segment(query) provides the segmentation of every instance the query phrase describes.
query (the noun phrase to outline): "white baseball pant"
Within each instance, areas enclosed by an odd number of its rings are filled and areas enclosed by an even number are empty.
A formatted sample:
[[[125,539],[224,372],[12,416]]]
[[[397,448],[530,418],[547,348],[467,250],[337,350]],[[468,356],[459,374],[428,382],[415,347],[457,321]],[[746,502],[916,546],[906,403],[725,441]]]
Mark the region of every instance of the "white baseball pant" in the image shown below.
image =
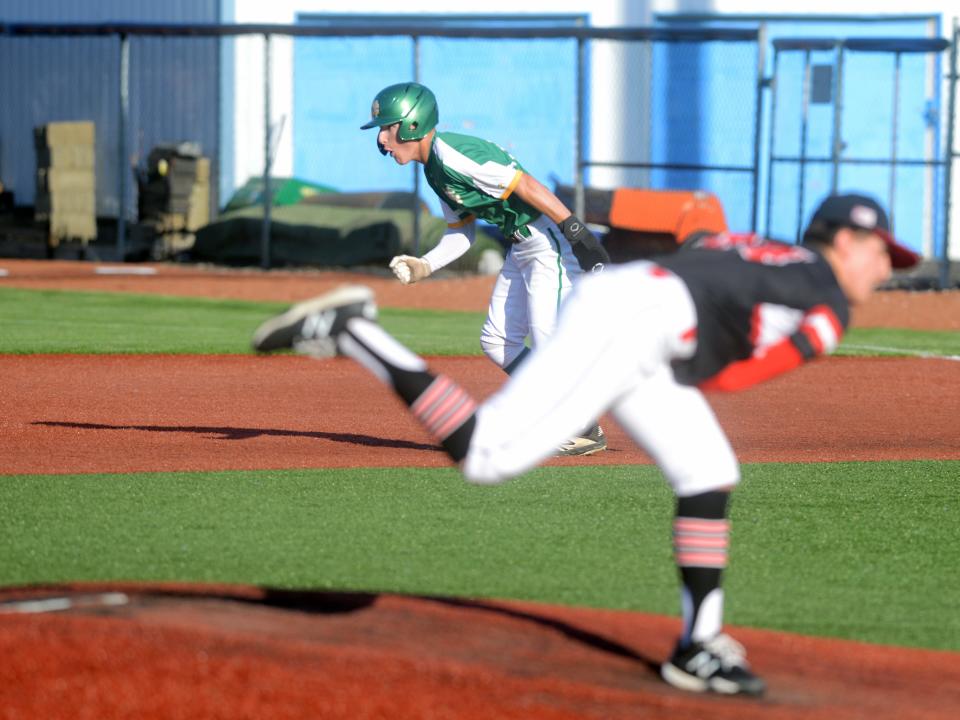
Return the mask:
[[[739,466],[728,440],[700,390],[675,382],[670,364],[674,358],[690,357],[695,349],[696,311],[686,286],[676,277],[653,264],[643,261],[606,269],[602,274],[586,276],[565,302],[556,332],[532,353],[505,385],[479,408],[470,447],[462,467],[467,480],[481,484],[497,483],[523,473],[551,455],[560,443],[608,410],[636,443],[653,458],[678,496],[688,496],[735,485],[739,480]]]
[[[557,320],[559,308],[582,272],[569,244],[556,225],[544,215],[537,221],[528,225],[531,236],[512,245],[494,287],[488,309],[488,315],[481,332],[481,346],[485,354],[500,367],[508,367],[524,349],[525,339],[529,334],[533,348],[537,347],[553,333]]]

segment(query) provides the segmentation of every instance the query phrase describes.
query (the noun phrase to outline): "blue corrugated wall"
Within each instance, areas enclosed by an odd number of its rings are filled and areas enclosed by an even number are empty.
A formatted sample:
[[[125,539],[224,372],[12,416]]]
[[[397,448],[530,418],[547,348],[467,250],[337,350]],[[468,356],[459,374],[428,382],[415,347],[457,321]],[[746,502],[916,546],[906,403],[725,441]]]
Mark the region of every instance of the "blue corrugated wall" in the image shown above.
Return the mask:
[[[199,141],[205,154],[212,159],[211,191],[216,192],[219,145],[219,40],[130,37],[130,114],[127,143],[132,157],[120,160],[119,115],[119,89],[120,41],[114,37],[88,37],[66,38],[0,36],[0,159],[0,180],[15,193],[16,204],[32,204],[35,192],[35,157],[32,138],[33,127],[56,120],[92,120],[96,123],[97,214],[116,217],[119,206],[119,172],[128,173],[127,217],[135,217],[136,201],[131,164],[160,142]],[[0,7],[0,22],[123,22],[214,23],[220,21],[220,0],[171,0],[160,3],[149,0],[101,0],[97,2],[4,0]]]

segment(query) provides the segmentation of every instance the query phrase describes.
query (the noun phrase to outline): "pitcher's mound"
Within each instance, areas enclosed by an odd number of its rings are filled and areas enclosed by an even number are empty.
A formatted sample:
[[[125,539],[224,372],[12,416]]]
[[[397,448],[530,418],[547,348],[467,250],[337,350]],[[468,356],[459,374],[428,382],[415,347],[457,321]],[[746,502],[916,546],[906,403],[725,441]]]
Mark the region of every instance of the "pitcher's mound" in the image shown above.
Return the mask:
[[[770,692],[761,700],[690,695],[661,683],[655,667],[671,648],[679,627],[677,620],[632,612],[566,608],[528,603],[356,593],[294,592],[238,586],[78,584],[0,590],[0,705],[4,717],[57,718],[311,718],[458,719],[689,718],[956,718],[960,709],[960,655],[822,639],[748,629],[730,631],[747,646],[754,669],[768,681]]]

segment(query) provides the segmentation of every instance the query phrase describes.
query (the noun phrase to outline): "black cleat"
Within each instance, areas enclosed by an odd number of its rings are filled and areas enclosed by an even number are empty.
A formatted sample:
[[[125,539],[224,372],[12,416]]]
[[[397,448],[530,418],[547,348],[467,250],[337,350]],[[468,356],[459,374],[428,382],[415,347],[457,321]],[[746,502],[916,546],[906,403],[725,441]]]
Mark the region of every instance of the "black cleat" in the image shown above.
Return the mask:
[[[681,689],[696,692],[712,692],[729,695],[740,694],[760,696],[765,692],[766,686],[763,680],[750,671],[743,646],[728,635],[721,634],[708,641],[701,643],[694,643],[682,649],[678,646],[671,658],[661,666],[661,676],[668,684]]]
[[[348,320],[357,317],[376,320],[377,312],[373,291],[369,287],[358,285],[344,285],[328,293],[294,305],[285,312],[266,321],[256,330],[252,340],[253,349],[259,352],[267,352],[288,349],[316,357],[331,357],[337,354],[336,337],[345,327]]]

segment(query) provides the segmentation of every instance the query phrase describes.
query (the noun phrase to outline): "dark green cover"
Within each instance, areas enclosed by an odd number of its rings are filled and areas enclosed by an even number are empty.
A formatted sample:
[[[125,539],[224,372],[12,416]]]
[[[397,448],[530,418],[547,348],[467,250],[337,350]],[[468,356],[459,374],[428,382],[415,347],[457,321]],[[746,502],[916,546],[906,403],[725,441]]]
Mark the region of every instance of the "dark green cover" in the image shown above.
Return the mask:
[[[324,185],[295,178],[271,178],[272,204],[278,206],[295,204],[319,194],[337,192],[334,188]],[[240,188],[235,191],[226,205],[225,210],[230,211],[238,210],[243,208],[263,204],[263,177],[252,177]]]
[[[370,264],[385,264],[411,242],[412,234],[412,217],[410,211],[339,207],[300,204],[274,208],[271,215],[271,266],[304,265],[342,267]],[[228,265],[257,265],[261,263],[262,207],[253,207],[225,213],[218,220],[198,230],[192,254],[195,260]],[[421,219],[421,234],[433,245],[444,230],[444,220],[424,214]]]

